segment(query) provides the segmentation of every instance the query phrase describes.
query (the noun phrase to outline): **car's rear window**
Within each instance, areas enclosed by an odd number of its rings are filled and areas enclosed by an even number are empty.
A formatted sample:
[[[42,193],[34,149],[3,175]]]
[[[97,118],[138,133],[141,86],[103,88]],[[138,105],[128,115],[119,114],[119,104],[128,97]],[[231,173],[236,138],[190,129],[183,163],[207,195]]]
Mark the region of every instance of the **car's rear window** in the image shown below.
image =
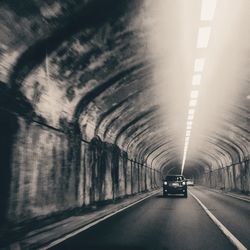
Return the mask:
[[[166,176],[165,180],[168,181],[182,181],[184,179],[183,176]]]

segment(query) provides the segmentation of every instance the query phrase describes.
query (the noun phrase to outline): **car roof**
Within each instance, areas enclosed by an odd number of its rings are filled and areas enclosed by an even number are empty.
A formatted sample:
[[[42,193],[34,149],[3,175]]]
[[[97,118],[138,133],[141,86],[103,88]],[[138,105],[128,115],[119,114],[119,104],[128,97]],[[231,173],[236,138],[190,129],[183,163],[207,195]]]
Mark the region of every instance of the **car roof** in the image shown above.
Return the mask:
[[[165,177],[170,176],[184,177],[182,176],[184,175],[168,175]]]

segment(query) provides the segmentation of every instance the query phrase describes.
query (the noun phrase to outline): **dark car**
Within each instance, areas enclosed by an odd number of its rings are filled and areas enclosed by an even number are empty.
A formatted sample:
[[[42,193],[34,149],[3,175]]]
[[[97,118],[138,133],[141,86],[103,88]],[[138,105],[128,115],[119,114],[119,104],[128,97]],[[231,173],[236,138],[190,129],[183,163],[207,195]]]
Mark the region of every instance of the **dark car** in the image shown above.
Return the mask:
[[[170,194],[183,194],[186,199],[187,197],[187,184],[185,179],[183,175],[170,175],[166,176],[163,182],[163,196],[167,196]]]

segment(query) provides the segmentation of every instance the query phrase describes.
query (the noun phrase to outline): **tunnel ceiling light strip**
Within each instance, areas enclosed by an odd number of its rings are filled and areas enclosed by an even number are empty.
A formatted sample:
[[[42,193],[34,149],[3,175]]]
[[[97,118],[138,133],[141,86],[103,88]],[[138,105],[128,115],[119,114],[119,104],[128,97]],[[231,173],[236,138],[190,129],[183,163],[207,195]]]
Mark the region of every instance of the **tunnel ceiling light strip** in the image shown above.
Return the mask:
[[[217,0],[202,0],[201,11],[201,18],[200,16],[201,21],[211,21],[213,19],[214,13],[216,8]]]
[[[200,85],[201,81],[201,75],[200,74],[197,74],[193,75],[192,81],[192,85],[196,86],[199,85]]]
[[[188,113],[189,115],[193,115],[195,113],[195,109],[189,109]]]
[[[211,27],[201,27],[200,29],[199,27],[198,35],[197,44],[197,48],[207,48],[210,35]]]
[[[192,121],[194,118],[195,108],[197,104],[197,100],[199,95],[199,91],[197,90],[192,90],[190,94],[189,107],[187,120],[186,133],[184,149],[183,154],[183,158],[181,168],[181,174],[183,174],[184,169],[187,155],[189,142],[191,133],[192,125]],[[203,21],[210,21],[213,19],[214,13],[216,8],[217,0],[202,0],[201,7],[201,13],[200,20]],[[202,73],[204,69],[205,62],[205,58],[201,57],[202,58],[196,58],[194,62],[194,74],[192,78],[192,86],[198,87],[201,83]],[[196,47],[197,45],[197,49],[203,49],[208,47],[209,40],[211,31],[211,27],[209,26],[204,27],[204,26],[199,28],[198,33],[197,42]]]
[[[203,58],[197,58],[199,59],[195,59],[194,68],[194,72],[199,73],[201,73],[203,70],[205,63],[205,59]]]
[[[190,108],[191,107],[195,107],[197,104],[197,100],[195,100],[191,99],[189,103]]]
[[[192,91],[191,92],[190,97],[193,99],[198,98],[199,92],[198,90],[194,90]]]

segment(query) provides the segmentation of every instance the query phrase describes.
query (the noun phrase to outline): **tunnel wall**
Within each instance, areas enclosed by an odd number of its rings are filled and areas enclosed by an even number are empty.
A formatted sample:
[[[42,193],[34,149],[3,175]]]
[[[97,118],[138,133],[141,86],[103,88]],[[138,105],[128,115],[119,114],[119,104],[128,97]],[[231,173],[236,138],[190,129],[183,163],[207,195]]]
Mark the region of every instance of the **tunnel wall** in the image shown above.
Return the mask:
[[[211,188],[219,189],[227,191],[232,191],[241,192],[246,194],[250,194],[250,160],[246,160],[239,163],[224,167],[224,168],[217,169],[203,174],[203,176],[199,179],[196,181],[200,184]]]
[[[127,153],[122,151],[115,145],[101,141],[99,138],[94,138],[89,142],[82,140],[79,131],[70,125],[68,127],[57,129],[44,124],[27,119],[14,114],[13,116],[16,122],[14,135],[7,135],[13,137],[12,141],[9,146],[12,153],[7,156],[9,161],[8,166],[3,166],[11,170],[0,178],[2,179],[7,178],[6,185],[9,186],[9,192],[5,194],[5,208],[1,207],[5,215],[5,219],[9,224],[13,224],[32,221],[33,224],[35,219],[41,219],[68,211],[85,208],[92,205],[114,200],[139,193],[149,191],[156,188],[160,185],[160,175],[156,171],[128,158]],[[14,122],[10,119],[10,124],[5,125],[1,124],[2,134],[9,130],[9,125]],[[6,187],[2,187],[1,193],[7,192]]]

